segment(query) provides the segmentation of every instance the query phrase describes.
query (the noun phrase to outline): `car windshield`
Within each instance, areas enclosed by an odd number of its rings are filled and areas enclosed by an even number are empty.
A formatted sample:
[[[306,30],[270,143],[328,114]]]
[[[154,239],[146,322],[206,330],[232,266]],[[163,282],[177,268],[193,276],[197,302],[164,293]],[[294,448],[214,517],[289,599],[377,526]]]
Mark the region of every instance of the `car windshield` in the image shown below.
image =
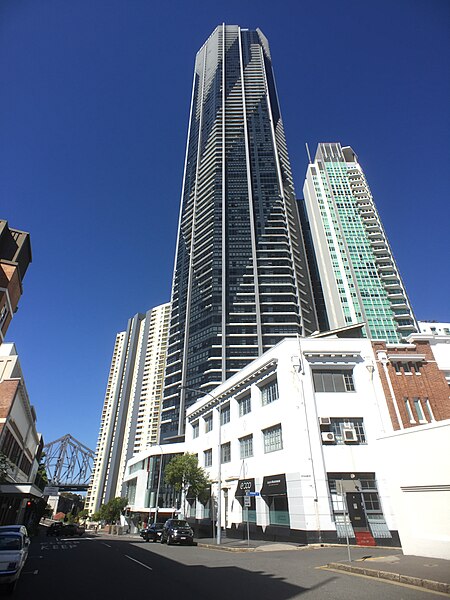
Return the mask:
[[[20,536],[8,535],[0,535],[0,551],[4,551],[19,550],[22,548],[22,540]]]
[[[181,520],[173,520],[172,522],[172,526],[177,527],[189,527],[189,525],[187,521]]]
[[[157,524],[153,524],[152,527],[156,529],[161,529],[165,526],[164,525],[163,523],[155,523]]]

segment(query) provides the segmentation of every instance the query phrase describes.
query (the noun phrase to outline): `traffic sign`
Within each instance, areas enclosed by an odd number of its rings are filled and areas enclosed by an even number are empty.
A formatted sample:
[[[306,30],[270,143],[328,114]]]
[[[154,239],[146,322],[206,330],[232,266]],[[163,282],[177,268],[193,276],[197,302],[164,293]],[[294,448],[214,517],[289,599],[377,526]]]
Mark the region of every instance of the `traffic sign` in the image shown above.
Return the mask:
[[[244,507],[249,508],[250,508],[251,504],[251,498],[249,496],[245,496],[244,499]]]
[[[260,496],[260,493],[258,492],[250,492],[252,491],[248,492],[247,491],[246,495],[252,497]]]

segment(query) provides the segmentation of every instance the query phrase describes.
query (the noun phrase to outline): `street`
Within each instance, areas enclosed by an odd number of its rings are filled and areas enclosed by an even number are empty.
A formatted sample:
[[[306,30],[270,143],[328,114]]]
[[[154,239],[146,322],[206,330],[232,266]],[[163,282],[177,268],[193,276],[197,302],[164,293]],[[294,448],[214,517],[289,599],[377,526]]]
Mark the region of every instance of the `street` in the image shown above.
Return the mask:
[[[326,548],[302,550],[240,553],[214,550],[198,547],[183,547],[146,543],[139,539],[104,536],[62,539],[42,537],[33,540],[28,560],[13,597],[25,600],[64,597],[65,600],[122,599],[135,597],[161,597],[167,600],[178,598],[185,600],[234,600],[240,598],[263,600],[307,599],[336,600],[379,600],[422,599],[430,596],[430,592],[362,577],[329,571],[318,568],[334,560],[344,560],[345,548]],[[372,549],[363,548],[356,551],[355,558],[370,554]]]

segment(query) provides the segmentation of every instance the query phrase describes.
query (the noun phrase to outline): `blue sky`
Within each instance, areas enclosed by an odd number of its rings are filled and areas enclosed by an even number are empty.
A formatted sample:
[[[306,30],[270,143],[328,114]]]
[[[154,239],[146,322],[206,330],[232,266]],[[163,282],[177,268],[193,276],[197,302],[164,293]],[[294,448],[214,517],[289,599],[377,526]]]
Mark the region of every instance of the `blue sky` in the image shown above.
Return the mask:
[[[229,1],[225,3],[178,0],[161,4],[145,0],[1,0],[0,9],[0,215],[13,227],[30,231],[34,259],[24,281],[24,293],[6,339],[17,345],[30,397],[38,412],[38,426],[48,443],[67,432],[94,449],[115,336],[131,316],[169,300],[195,52],[220,22],[261,29],[269,39],[297,193],[300,197],[306,165],[305,141],[313,152],[320,141],[337,141],[355,148],[368,180],[418,319],[450,320],[448,262],[450,165],[450,36],[450,3],[445,0],[331,0]]]

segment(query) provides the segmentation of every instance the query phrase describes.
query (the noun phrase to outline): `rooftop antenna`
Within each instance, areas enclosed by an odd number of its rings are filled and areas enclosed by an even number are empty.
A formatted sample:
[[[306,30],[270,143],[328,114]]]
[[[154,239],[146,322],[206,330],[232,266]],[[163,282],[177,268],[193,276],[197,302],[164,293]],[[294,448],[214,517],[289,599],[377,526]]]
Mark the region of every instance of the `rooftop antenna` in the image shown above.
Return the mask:
[[[307,153],[310,165],[311,163],[312,165],[312,161],[309,148],[308,143],[305,143]]]

